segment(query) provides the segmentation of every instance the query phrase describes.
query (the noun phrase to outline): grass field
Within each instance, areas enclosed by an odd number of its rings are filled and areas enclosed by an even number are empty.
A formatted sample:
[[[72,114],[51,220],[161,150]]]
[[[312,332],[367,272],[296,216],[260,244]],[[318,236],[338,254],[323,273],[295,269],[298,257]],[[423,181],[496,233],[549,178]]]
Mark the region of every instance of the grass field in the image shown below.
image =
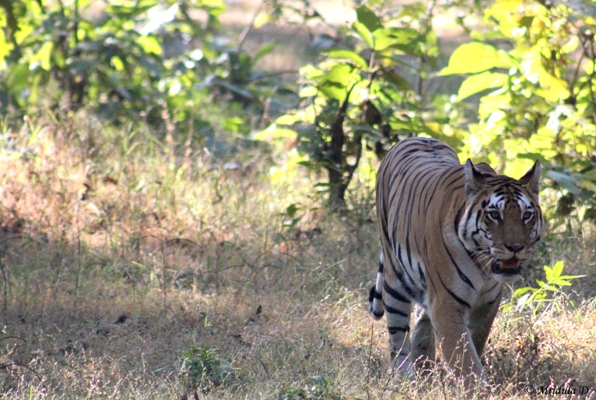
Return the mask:
[[[361,175],[361,186],[349,194],[352,211],[341,217],[328,215],[319,208],[321,201],[311,189],[313,177],[300,170],[284,179],[273,179],[273,161],[258,152],[243,154],[236,169],[215,164],[202,151],[180,145],[159,145],[147,132],[112,131],[85,115],[67,122],[25,120],[21,130],[2,133],[0,184],[2,203],[0,210],[0,397],[8,399],[66,399],[83,398],[134,399],[162,398],[241,399],[323,399],[454,398],[459,394],[439,367],[427,382],[407,383],[388,373],[387,338],[384,322],[373,322],[367,315],[367,287],[373,283],[378,249],[370,183]],[[479,398],[536,398],[530,391],[566,385],[577,390],[588,386],[594,399],[596,384],[596,315],[594,267],[594,235],[588,226],[574,234],[551,232],[539,248],[524,285],[535,284],[534,279],[543,276],[542,265],[564,259],[567,274],[587,274],[547,307],[535,307],[536,312],[504,311],[497,318],[485,358],[490,386],[478,392]]]

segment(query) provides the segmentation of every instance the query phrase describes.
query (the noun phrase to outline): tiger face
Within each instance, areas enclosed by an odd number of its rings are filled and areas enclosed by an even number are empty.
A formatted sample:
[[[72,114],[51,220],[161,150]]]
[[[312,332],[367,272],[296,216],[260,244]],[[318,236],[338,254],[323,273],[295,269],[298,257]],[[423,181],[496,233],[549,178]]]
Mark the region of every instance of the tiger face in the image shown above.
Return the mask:
[[[538,161],[523,177],[518,180],[509,177],[483,173],[469,159],[465,164],[464,169],[468,199],[466,211],[458,230],[458,236],[475,261],[486,273],[491,272],[496,279],[505,282],[511,282],[519,279],[522,264],[531,256],[534,244],[538,242],[544,225],[542,214],[538,201],[538,185],[541,167]]]

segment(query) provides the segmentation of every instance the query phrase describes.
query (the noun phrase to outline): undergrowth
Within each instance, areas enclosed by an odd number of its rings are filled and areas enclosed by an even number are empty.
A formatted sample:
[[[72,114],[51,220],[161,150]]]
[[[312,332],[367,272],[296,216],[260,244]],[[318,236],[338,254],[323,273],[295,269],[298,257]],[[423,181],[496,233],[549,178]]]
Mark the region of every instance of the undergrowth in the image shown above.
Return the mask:
[[[184,398],[342,399],[401,398],[452,398],[460,393],[448,381],[448,373],[439,367],[429,379],[414,384],[388,374],[387,339],[384,322],[374,324],[367,314],[367,288],[373,281],[378,251],[377,235],[370,191],[366,184],[350,193],[350,213],[330,216],[320,208],[320,199],[311,190],[311,178],[299,171],[286,180],[272,177],[270,157],[261,149],[249,149],[229,160],[217,160],[201,151],[200,144],[159,141],[144,131],[111,130],[84,116],[66,124],[50,120],[26,121],[20,131],[5,131],[2,136],[0,184],[2,202],[0,209],[0,398],[25,399],[105,398],[109,399]],[[594,390],[596,313],[593,266],[594,234],[553,233],[539,252],[524,285],[531,285],[543,271],[536,267],[564,260],[567,273],[587,276],[557,295],[556,307],[549,304],[536,313],[511,308],[499,314],[484,358],[489,386],[478,391],[480,397],[533,397],[528,388],[588,386]]]

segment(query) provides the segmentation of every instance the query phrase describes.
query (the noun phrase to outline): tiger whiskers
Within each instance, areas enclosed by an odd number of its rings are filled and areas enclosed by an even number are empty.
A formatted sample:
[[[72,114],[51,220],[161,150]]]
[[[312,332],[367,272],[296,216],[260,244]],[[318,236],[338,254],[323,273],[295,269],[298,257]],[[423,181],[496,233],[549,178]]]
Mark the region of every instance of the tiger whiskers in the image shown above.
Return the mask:
[[[486,271],[490,271],[490,269],[496,260],[491,251],[489,247],[481,248],[479,252],[472,253],[472,259],[478,266],[481,270],[484,276],[486,276]]]

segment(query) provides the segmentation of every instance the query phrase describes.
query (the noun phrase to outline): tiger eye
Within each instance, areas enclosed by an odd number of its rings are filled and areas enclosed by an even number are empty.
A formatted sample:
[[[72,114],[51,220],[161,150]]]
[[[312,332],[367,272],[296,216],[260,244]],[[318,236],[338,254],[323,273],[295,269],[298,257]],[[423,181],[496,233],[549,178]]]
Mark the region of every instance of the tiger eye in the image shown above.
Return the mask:
[[[489,217],[493,219],[494,220],[499,220],[500,218],[500,213],[497,211],[491,211],[489,212],[488,213]]]

